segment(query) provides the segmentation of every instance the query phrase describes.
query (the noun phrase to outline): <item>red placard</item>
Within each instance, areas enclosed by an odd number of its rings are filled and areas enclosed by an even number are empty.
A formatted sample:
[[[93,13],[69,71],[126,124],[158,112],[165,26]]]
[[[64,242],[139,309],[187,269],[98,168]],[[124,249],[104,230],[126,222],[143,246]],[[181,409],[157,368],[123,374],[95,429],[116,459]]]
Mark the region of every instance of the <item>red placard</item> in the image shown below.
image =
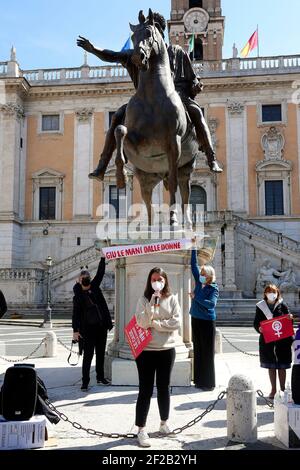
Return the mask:
[[[139,356],[152,339],[151,329],[146,330],[140,327],[137,323],[136,317],[134,316],[125,328],[125,334],[133,355],[135,359]]]
[[[275,342],[292,336],[294,335],[293,322],[286,314],[282,316],[273,318],[274,319],[263,321],[259,324],[262,327],[263,331],[262,333],[264,337],[265,343]]]

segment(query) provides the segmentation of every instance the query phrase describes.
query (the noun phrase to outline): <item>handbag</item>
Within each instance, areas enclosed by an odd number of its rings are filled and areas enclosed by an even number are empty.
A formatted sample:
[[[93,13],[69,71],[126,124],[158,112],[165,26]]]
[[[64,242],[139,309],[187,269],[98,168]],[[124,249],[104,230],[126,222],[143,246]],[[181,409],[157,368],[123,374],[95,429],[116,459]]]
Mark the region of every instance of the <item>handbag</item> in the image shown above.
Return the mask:
[[[67,362],[72,366],[77,366],[79,362],[79,359],[83,352],[83,346],[84,340],[81,336],[78,341],[74,340],[72,340],[71,345],[70,353],[67,359]],[[74,344],[78,344],[77,361],[76,363],[71,362],[71,357],[73,353],[73,346]]]

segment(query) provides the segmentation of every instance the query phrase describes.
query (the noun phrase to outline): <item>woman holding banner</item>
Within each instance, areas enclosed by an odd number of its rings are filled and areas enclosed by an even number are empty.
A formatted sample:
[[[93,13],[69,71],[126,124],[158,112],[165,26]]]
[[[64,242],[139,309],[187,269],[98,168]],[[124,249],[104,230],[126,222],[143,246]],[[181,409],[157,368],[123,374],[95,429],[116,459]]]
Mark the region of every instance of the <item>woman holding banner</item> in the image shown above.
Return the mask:
[[[263,329],[260,325],[261,322],[284,315],[288,315],[292,319],[294,318],[290,313],[288,306],[283,301],[279,288],[274,284],[269,284],[264,291],[264,299],[256,305],[256,314],[254,322],[254,327],[256,331],[260,333],[259,344],[260,366],[269,370],[269,376],[271,384],[271,391],[269,395],[269,399],[274,399],[277,390],[276,379],[276,370],[278,370],[279,381],[281,390],[285,391],[286,373],[286,369],[291,368],[292,356],[291,346],[293,341],[292,337],[286,338],[278,341],[267,343],[265,342],[263,334]]]
[[[92,280],[90,273],[86,270],[81,271],[79,280],[73,288],[74,293],[72,325],[73,329],[73,340],[77,341],[81,338],[83,342],[82,386],[81,390],[87,393],[90,380],[90,368],[95,351],[96,354],[96,376],[98,384],[108,385],[109,381],[104,376],[104,361],[108,330],[111,330],[113,326],[109,310],[100,286],[105,273],[105,257],[101,256],[97,272]]]
[[[139,393],[136,408],[136,416],[135,423],[138,428],[138,438],[139,444],[143,447],[150,447],[151,445],[148,434],[145,429],[147,417],[153,392],[155,373],[156,375],[157,397],[160,416],[161,420],[159,432],[166,435],[170,432],[167,423],[169,417],[170,403],[170,384],[171,374],[175,359],[175,349],[176,333],[180,326],[181,309],[176,295],[171,294],[167,275],[161,268],[154,268],[149,273],[146,286],[143,297],[139,299],[137,307],[136,319],[139,326],[145,329],[151,328],[152,339],[140,355],[136,358],[139,380]]]
[[[192,320],[192,338],[194,350],[194,381],[195,387],[204,391],[212,391],[215,387],[215,367],[214,363],[215,349],[216,315],[216,306],[219,294],[219,290],[216,281],[215,271],[213,267],[206,265],[199,268],[197,260],[196,239],[193,239],[194,244],[191,257],[191,266],[192,272],[195,282],[195,289],[192,295],[192,303],[190,313]]]

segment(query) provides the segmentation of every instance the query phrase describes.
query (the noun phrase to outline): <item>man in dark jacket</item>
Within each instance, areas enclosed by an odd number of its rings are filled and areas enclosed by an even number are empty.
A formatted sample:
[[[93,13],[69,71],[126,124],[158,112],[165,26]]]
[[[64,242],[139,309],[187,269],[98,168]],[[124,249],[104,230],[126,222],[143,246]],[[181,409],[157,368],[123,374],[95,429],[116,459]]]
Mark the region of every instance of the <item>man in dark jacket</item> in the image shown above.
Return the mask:
[[[96,350],[96,370],[97,382],[108,386],[109,382],[104,376],[104,360],[107,338],[107,333],[113,326],[109,310],[106,301],[100,288],[105,272],[105,258],[101,257],[98,269],[96,275],[92,281],[89,271],[81,271],[79,282],[74,286],[73,311],[72,323],[73,331],[73,339],[76,341],[83,340],[83,346],[82,385],[81,389],[87,392],[90,379],[90,368],[94,353]]]
[[[0,318],[2,318],[7,311],[7,304],[3,293],[0,289]]]

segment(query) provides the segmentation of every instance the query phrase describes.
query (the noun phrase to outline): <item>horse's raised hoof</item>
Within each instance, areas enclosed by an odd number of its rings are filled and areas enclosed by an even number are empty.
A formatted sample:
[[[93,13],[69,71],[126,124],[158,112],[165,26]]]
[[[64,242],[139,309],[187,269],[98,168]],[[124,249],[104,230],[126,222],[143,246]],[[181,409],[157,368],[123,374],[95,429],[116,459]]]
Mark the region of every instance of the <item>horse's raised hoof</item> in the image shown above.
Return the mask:
[[[221,168],[216,160],[213,161],[209,163],[209,167],[212,172],[218,173],[222,173],[223,171],[223,169]]]

